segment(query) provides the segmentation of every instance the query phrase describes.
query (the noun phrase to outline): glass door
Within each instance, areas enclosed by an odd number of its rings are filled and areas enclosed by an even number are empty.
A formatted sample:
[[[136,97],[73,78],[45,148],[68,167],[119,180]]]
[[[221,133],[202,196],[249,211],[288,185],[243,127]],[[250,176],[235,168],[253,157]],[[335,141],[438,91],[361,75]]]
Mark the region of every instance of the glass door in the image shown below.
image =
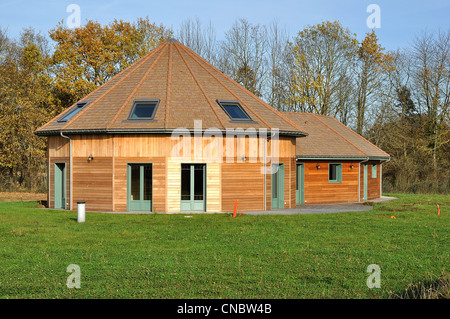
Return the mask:
[[[206,207],[206,164],[181,164],[181,210],[186,211],[205,211]]]
[[[128,211],[152,211],[152,164],[128,164],[127,173],[127,201]]]
[[[284,164],[272,164],[272,196],[271,205],[272,209],[283,209],[284,207]]]

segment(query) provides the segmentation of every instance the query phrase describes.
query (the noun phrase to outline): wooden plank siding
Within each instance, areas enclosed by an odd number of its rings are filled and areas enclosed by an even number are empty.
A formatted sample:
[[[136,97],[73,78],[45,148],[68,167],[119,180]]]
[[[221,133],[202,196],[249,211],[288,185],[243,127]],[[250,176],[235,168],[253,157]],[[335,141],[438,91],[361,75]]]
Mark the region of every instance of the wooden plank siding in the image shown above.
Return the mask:
[[[93,160],[89,162],[86,157],[74,157],[72,161],[73,165],[73,184],[73,208],[76,209],[76,205],[78,201],[86,201],[86,210],[91,211],[114,211],[112,202],[113,192],[113,175],[112,177],[113,166],[112,157],[102,157],[96,156]]]
[[[302,161],[304,164],[304,185],[305,189],[304,194],[304,200],[305,204],[327,203],[352,202],[358,202],[358,162],[346,162],[334,161],[330,162],[326,161],[316,161],[312,162]],[[342,163],[342,183],[329,183],[329,163]],[[320,169],[316,169],[316,165],[320,165]],[[353,168],[349,167],[353,164]]]
[[[153,182],[152,180],[153,193],[152,212],[166,212],[166,183],[167,179],[166,168],[166,162],[165,158],[159,157],[116,157],[114,164],[114,202],[115,206],[113,211],[126,212],[127,210],[127,165],[133,163],[152,164],[152,172]]]
[[[179,143],[181,139],[173,139],[170,135],[154,134],[133,134],[113,135],[71,135],[72,145],[73,176],[72,186],[73,190],[72,206],[75,210],[77,201],[86,201],[86,210],[91,211],[127,211],[127,163],[151,163],[153,167],[153,212],[179,212],[181,193],[181,163],[206,163],[206,212],[233,211],[235,199],[240,198],[239,209],[252,210],[260,210],[264,208],[264,176],[262,172],[263,150],[264,140],[258,137],[235,138],[232,142],[216,137],[202,139],[198,137],[191,137],[190,154],[187,158],[171,158],[173,148]],[[278,159],[271,157],[272,140],[268,142],[267,162],[269,166],[273,162],[282,162],[285,166],[285,208],[295,207],[295,138],[281,136],[278,142]],[[70,157],[69,140],[58,136],[51,136],[48,141],[49,167],[49,205],[54,208],[54,163],[61,162],[66,163],[67,201],[69,201],[70,179]],[[227,146],[234,146],[234,157],[217,157],[220,142],[225,152]],[[271,183],[271,176],[267,174],[267,208],[270,209]],[[212,149],[213,157],[209,156],[208,148]],[[244,142],[241,149],[237,148],[240,142]],[[94,160],[88,161],[89,156]],[[194,155],[201,156],[197,159]]]

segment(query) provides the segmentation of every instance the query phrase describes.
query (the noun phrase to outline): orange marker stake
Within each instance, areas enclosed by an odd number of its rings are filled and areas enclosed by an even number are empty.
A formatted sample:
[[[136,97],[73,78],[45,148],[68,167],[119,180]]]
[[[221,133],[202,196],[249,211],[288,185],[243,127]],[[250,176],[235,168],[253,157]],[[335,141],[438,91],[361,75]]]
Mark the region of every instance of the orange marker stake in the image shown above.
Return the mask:
[[[440,208],[438,204],[437,205],[437,212],[439,216],[440,214]]]
[[[391,216],[391,219],[396,219],[396,217],[395,216]]]
[[[233,216],[231,217],[235,218],[236,216],[237,210],[238,200],[236,200],[234,208]]]
[[[245,213],[243,212],[239,214],[238,217],[239,217]]]

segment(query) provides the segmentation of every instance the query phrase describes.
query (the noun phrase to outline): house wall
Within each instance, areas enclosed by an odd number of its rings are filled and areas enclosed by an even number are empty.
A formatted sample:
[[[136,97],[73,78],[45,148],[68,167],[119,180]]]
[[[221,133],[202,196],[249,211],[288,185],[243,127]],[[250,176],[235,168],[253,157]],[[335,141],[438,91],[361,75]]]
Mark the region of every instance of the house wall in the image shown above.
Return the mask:
[[[69,207],[70,191],[70,179],[69,175],[70,169],[69,146],[69,140],[65,139],[60,136],[52,136],[48,138],[48,145],[47,149],[49,158],[48,175],[48,201],[49,207],[54,208],[54,190],[55,180],[54,176],[55,166],[56,163],[65,163],[66,167],[66,207]]]
[[[304,198],[305,204],[329,203],[350,202],[358,202],[358,162],[326,161],[301,161],[300,163],[304,163]],[[342,183],[329,183],[329,163],[342,163]],[[320,165],[320,169],[317,169],[316,165]],[[349,167],[353,164],[353,168]]]
[[[238,201],[238,211],[264,210],[264,186],[263,161],[261,156],[253,163],[249,160],[245,162],[238,156],[235,163],[222,163],[222,211],[233,211],[236,199]],[[295,167],[295,138],[280,136],[278,143],[278,158],[272,158],[272,144],[269,140],[266,160],[268,168],[273,163],[284,163],[284,192],[285,208],[290,208],[295,207],[295,178],[296,174]],[[271,210],[271,181],[272,175],[268,174],[266,177],[266,209]],[[260,145],[264,145],[262,141]]]
[[[153,167],[153,212],[180,212],[181,163],[206,163],[206,212],[233,211],[235,200],[239,199],[239,210],[260,210],[264,208],[264,174],[262,174],[262,154],[254,145],[264,146],[264,140],[257,137],[246,137],[240,140],[236,138],[230,143],[220,137],[207,138],[191,137],[189,151],[185,158],[171,157],[173,150],[180,146],[180,139],[173,139],[168,135],[155,134],[153,135],[145,134],[113,135],[71,135],[72,145],[72,181],[70,177],[70,161],[69,140],[58,136],[50,136],[48,140],[49,168],[49,207],[54,207],[54,163],[66,162],[66,195],[68,208],[70,196],[69,189],[73,191],[72,206],[75,210],[77,201],[85,201],[87,211],[114,211],[123,212],[127,211],[127,163],[151,163]],[[268,141],[267,164],[277,162],[285,163],[285,208],[295,207],[295,138],[280,137],[278,144],[278,156],[272,159],[272,142]],[[222,145],[224,151],[228,148],[235,147],[234,157],[215,157]],[[270,209],[271,183],[271,175],[267,175],[267,208]],[[216,147],[212,147],[213,142],[217,142]],[[243,148],[237,146],[242,142]],[[185,148],[189,145],[181,143]],[[94,160],[88,161],[89,156]],[[245,160],[241,157],[245,154]]]

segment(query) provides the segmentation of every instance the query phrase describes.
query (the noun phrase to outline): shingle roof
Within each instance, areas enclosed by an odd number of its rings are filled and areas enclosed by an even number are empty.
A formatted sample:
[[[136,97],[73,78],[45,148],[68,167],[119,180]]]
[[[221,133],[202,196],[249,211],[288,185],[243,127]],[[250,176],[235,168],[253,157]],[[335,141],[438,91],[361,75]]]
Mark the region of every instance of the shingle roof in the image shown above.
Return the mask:
[[[334,118],[311,113],[283,112],[309,134],[307,137],[297,138],[296,151],[297,157],[308,158],[379,158],[386,159],[391,156]]]
[[[168,41],[152,51],[85,97],[80,101],[90,101],[89,104],[65,123],[58,122],[73,106],[62,113],[34,132],[39,135],[47,135],[63,133],[87,133],[104,132],[109,133],[132,132],[169,132],[177,128],[194,129],[194,120],[202,120],[202,129],[215,128],[222,130],[230,128],[280,129],[280,135],[286,134],[300,136],[305,135],[295,123],[214,67],[178,41]],[[136,99],[159,99],[159,104],[153,121],[131,121],[127,118]],[[237,100],[253,120],[247,123],[231,121],[216,100]]]

